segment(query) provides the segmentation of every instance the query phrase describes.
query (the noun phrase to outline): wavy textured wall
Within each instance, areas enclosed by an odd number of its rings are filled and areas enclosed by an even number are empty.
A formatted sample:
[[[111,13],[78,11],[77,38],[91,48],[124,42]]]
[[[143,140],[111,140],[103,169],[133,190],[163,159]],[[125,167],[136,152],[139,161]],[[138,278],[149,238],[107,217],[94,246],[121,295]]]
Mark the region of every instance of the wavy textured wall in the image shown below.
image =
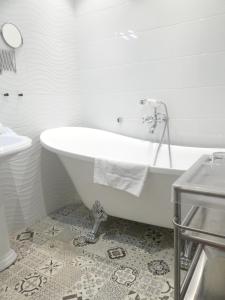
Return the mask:
[[[11,158],[6,162],[0,162],[0,183],[1,197],[5,202],[5,206],[8,223],[11,230],[30,223],[67,202],[75,199],[75,191],[66,173],[57,157],[41,149],[39,141],[39,134],[44,129],[63,125],[80,124],[80,118],[78,76],[76,30],[76,21],[73,10],[74,1],[51,0],[0,0],[0,24],[7,22],[15,23],[21,30],[24,40],[24,46],[16,51],[18,74],[8,73],[0,74],[0,122],[11,127],[20,134],[27,135],[33,139],[33,144],[32,148]],[[6,98],[1,95],[6,90],[11,96]],[[23,92],[25,97],[17,97],[18,92]],[[0,40],[0,48],[5,47]]]
[[[138,103],[141,98],[151,97],[163,100],[167,103],[171,120],[171,134],[173,143],[188,145],[225,147],[225,120],[224,116],[225,102],[225,1],[217,0],[60,0],[0,0],[0,23],[11,21],[18,25],[23,33],[24,46],[16,52],[18,74],[5,74],[0,77],[0,94],[4,91],[10,92],[10,97],[6,99],[0,95],[0,121],[14,128],[18,133],[25,134],[33,138],[34,146],[25,153],[21,153],[0,166],[0,188],[5,203],[8,221],[11,229],[29,223],[75,197],[75,191],[66,173],[58,159],[46,151],[41,150],[39,142],[39,134],[44,129],[63,125],[80,124],[112,131],[141,138],[153,139],[141,122],[142,109]],[[117,124],[115,120],[120,116],[124,117],[124,124]],[[17,98],[18,92],[24,92],[24,98]]]

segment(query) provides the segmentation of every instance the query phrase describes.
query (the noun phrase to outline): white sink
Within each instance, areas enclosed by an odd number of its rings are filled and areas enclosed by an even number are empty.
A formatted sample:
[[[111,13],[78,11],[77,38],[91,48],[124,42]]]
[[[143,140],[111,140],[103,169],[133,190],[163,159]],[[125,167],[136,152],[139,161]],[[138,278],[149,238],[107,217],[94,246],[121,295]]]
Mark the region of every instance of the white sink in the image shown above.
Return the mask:
[[[7,128],[6,128],[0,136],[0,158],[4,157],[8,155],[15,154],[30,147],[32,144],[32,140],[29,138],[25,136],[22,136],[18,135],[11,130]]]
[[[17,153],[28,148],[32,145],[32,140],[29,138],[24,136],[20,136],[15,133],[10,129],[5,127],[1,128],[0,139],[0,162],[6,160],[8,155],[12,155]],[[0,198],[0,237],[1,235],[0,243],[0,272],[9,266],[15,261],[17,256],[14,250],[10,248],[8,233],[6,224],[5,215],[3,204],[3,200],[2,202]],[[0,167],[1,169],[1,164]]]

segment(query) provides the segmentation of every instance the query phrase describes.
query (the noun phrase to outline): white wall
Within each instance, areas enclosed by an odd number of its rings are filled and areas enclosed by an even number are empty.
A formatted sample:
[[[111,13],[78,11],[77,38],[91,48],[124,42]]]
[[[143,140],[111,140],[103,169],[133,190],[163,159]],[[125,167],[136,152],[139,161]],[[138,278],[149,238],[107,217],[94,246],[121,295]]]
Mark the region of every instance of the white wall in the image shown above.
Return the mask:
[[[225,146],[225,0],[38,0],[0,0],[0,24],[10,21],[16,24],[21,29],[24,39],[24,46],[16,52],[18,74],[4,73],[0,78],[0,121],[15,129],[18,133],[30,136],[33,140],[33,147],[4,163],[0,162],[0,185],[1,197],[5,202],[7,218],[11,230],[30,223],[56,208],[74,199],[75,192],[69,179],[59,160],[55,156],[40,149],[39,134],[43,129],[64,125],[83,125],[100,128],[142,138],[152,138],[140,122],[142,112],[138,101],[144,97],[154,97],[165,101],[168,105],[171,122],[172,139],[174,143],[203,146]],[[119,125],[115,122],[118,116],[124,117],[124,123]],[[4,91],[11,93],[9,99],[1,96]],[[18,92],[24,92],[24,98],[17,98]]]
[[[11,230],[29,224],[42,216],[74,199],[75,192],[67,174],[56,156],[42,150],[39,141],[39,134],[44,129],[63,125],[80,124],[80,118],[78,76],[76,30],[73,5],[74,1],[50,0],[0,0],[0,25],[6,22],[13,22],[19,27],[23,35],[24,46],[16,51],[18,74],[8,73],[0,74],[0,122],[11,127],[20,134],[27,135],[33,139],[33,145],[31,149],[12,158],[6,163],[0,162],[0,181],[1,201],[4,199],[8,223]],[[1,95],[4,91],[9,92],[10,97],[6,98]],[[19,91],[25,93],[23,98],[16,97]],[[0,41],[0,49],[6,46]]]
[[[167,103],[171,120],[171,131],[173,143],[186,145],[207,146],[225,146],[225,4],[225,0],[118,0],[96,1],[82,0],[76,11],[78,17],[79,61],[83,111],[83,118],[87,126],[101,128],[138,137],[149,138],[150,136],[140,122],[141,108],[138,102],[141,98],[151,97],[163,100]],[[118,125],[115,121],[118,116],[124,117],[124,124]]]

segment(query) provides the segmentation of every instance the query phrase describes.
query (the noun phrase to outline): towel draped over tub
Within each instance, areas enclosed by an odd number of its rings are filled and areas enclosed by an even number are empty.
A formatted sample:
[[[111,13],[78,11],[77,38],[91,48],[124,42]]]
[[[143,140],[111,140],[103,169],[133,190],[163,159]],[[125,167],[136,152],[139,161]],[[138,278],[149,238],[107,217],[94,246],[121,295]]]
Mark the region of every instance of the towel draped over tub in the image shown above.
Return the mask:
[[[137,197],[139,197],[142,191],[146,178],[148,171],[148,165],[140,165],[124,162],[112,161],[101,159],[96,158],[94,168],[94,183],[112,187],[113,188],[125,191]]]

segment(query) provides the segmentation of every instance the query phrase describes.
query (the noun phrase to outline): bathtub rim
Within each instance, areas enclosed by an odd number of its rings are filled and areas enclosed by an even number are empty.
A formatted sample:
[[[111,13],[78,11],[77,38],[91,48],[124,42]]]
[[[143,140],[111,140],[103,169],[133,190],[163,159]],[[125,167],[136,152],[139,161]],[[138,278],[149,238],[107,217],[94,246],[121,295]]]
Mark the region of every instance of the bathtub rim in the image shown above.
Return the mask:
[[[56,154],[60,157],[60,156],[64,156],[69,157],[73,159],[78,159],[83,161],[90,162],[94,164],[94,160],[97,159],[104,159],[104,157],[91,156],[76,154],[78,153],[71,152],[64,150],[51,146],[45,141],[44,140],[44,134],[48,131],[64,128],[83,128],[93,130],[97,130],[94,128],[85,127],[79,126],[63,126],[61,127],[57,127],[45,130],[41,133],[40,138],[40,142],[43,147],[44,148],[51,152],[55,153]],[[148,168],[148,172],[151,173],[161,174],[170,175],[181,175],[187,169],[183,169],[164,167],[152,166],[149,162]],[[158,144],[157,143],[153,143],[149,141],[153,145],[154,149]],[[189,148],[193,148],[191,147],[182,146],[180,147]],[[105,130],[97,129],[98,130],[108,132]],[[122,134],[117,133],[113,133],[116,134],[120,135]],[[113,132],[108,131],[112,134]],[[139,139],[135,138],[133,138],[137,140]],[[145,164],[142,165],[146,166]],[[176,145],[171,145],[174,146]]]

